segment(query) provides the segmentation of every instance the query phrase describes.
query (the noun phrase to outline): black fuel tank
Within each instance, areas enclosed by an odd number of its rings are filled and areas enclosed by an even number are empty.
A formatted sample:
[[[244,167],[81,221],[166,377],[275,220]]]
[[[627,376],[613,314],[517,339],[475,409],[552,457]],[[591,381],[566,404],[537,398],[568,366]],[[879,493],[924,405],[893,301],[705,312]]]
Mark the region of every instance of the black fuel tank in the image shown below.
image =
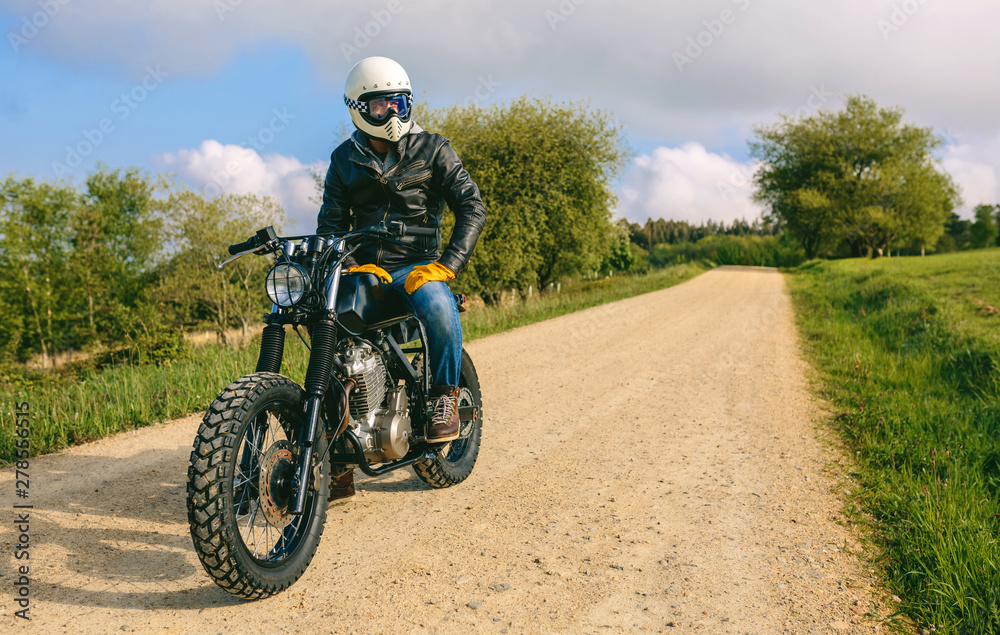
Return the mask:
[[[378,278],[371,274],[348,274],[341,277],[336,310],[340,324],[348,331],[356,335],[404,319],[410,315],[409,309],[395,293],[387,293],[378,284]]]

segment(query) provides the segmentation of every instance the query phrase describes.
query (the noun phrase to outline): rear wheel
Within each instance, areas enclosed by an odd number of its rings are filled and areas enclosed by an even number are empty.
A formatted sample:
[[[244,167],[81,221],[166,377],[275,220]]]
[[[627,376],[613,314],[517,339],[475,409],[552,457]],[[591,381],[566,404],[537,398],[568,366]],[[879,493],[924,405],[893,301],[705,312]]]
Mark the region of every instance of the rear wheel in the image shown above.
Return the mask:
[[[231,383],[214,401],[205,416],[194,444],[188,475],[188,516],[194,545],[205,570],[225,591],[245,599],[265,598],[286,589],[304,573],[318,546],[326,515],[326,492],[329,485],[328,463],[322,460],[326,447],[325,434],[318,434],[304,512],[298,516],[287,513],[294,499],[300,437],[305,424],[303,389],[289,379],[275,373],[255,373]]]
[[[482,437],[482,400],[477,373],[470,357],[463,348],[459,384],[460,393],[458,408],[463,409],[473,409],[474,416],[462,422],[460,436],[443,447],[435,458],[414,464],[413,468],[419,478],[435,488],[444,488],[463,482],[471,473],[477,460]]]

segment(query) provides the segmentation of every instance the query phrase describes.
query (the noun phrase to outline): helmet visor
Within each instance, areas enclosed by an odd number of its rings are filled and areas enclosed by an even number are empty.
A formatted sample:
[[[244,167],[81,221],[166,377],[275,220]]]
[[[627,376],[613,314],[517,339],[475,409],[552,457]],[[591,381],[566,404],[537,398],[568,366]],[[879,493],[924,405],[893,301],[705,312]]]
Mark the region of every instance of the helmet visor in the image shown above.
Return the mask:
[[[406,93],[397,93],[397,94],[378,96],[367,101],[367,115],[375,122],[380,123],[386,120],[395,114],[401,119],[405,120],[409,113],[411,101],[411,96]]]

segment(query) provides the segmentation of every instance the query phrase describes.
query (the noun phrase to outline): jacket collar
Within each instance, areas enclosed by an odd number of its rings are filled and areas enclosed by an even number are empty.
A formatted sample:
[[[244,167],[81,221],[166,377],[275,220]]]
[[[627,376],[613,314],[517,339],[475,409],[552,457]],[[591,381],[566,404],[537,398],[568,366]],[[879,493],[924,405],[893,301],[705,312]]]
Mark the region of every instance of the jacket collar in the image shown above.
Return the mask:
[[[377,170],[382,162],[378,160],[363,134],[360,130],[355,130],[352,134],[350,138],[352,142],[352,152],[350,156],[350,160],[361,165],[369,166]],[[397,163],[401,162],[405,153],[405,149],[409,144],[411,136],[425,131],[414,121],[408,133],[401,138],[396,144],[396,148],[398,159]]]

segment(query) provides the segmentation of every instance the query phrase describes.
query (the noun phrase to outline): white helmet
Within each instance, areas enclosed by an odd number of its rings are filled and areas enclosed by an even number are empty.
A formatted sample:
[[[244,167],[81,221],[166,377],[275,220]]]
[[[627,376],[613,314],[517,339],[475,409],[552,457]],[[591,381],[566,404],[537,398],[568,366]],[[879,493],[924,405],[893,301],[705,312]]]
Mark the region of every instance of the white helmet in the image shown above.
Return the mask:
[[[412,93],[409,80],[405,71],[396,61],[383,57],[369,57],[358,62],[349,73],[346,82],[344,100],[349,109],[352,120],[357,128],[372,137],[394,143],[411,130]]]

